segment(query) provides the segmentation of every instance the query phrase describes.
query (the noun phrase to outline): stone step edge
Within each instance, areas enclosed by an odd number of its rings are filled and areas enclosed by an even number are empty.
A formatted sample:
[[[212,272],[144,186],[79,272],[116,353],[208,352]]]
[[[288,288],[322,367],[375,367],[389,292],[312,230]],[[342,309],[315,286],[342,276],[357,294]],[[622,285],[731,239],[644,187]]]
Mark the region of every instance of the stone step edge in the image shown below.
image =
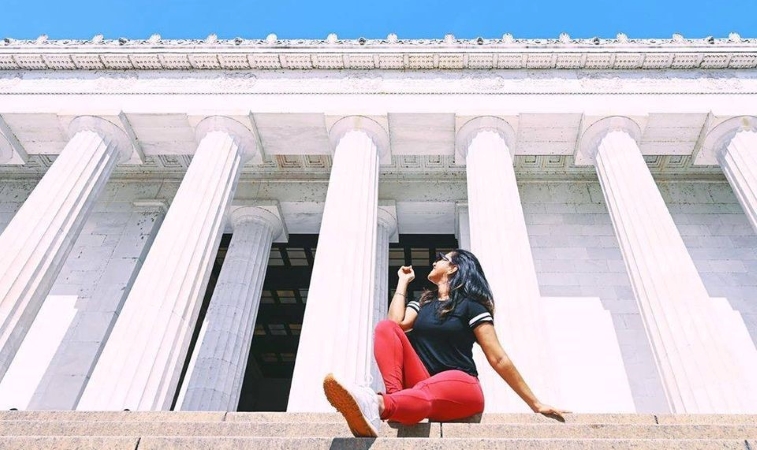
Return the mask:
[[[165,450],[172,449],[211,448],[218,450],[245,448],[298,448],[309,449],[318,448],[335,450],[342,449],[369,449],[373,450],[406,448],[421,449],[483,449],[499,448],[531,450],[535,449],[566,450],[591,448],[595,450],[626,449],[642,450],[651,449],[669,449],[708,450],[716,446],[720,449],[747,450],[757,447],[757,440],[725,440],[721,439],[664,441],[637,439],[530,439],[484,438],[475,439],[447,438],[426,439],[422,438],[380,438],[376,439],[356,438],[300,438],[212,437],[180,438],[172,437],[126,438],[116,437],[110,438],[88,437],[79,438],[43,437],[0,437],[3,450],[29,449],[27,448],[44,449],[49,448],[62,449],[75,448],[79,450],[95,449],[142,450],[158,449]]]
[[[272,412],[204,412],[162,411],[135,411],[131,412],[111,411],[0,411],[0,422],[10,420],[87,421],[148,422],[236,422],[269,423],[290,422],[307,423],[342,422],[342,417],[337,413],[294,413]],[[707,414],[658,415],[648,414],[567,414],[565,423],[588,424],[746,424],[757,423],[757,415],[735,414],[728,415]],[[534,414],[485,414],[480,417],[443,423],[523,424],[559,424],[557,420]],[[420,423],[442,423],[424,421]]]

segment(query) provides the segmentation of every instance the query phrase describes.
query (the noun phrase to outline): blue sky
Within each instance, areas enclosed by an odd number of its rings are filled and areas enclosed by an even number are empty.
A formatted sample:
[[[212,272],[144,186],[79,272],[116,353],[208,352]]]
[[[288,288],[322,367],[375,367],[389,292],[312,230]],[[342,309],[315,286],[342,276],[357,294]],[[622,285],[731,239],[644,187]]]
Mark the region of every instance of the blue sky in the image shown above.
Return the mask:
[[[517,38],[557,37],[563,31],[574,37],[612,37],[622,31],[632,38],[667,38],[676,32],[695,39],[707,36],[727,37],[729,32],[736,31],[744,37],[757,37],[757,0],[689,0],[618,0],[556,1],[550,0],[492,1],[405,0],[365,1],[221,0],[0,0],[0,37],[31,39],[45,33],[52,39],[88,39],[98,33],[110,38],[144,39],[157,32],[166,38],[203,38],[212,32],[223,38],[262,38],[273,32],[281,38],[324,38],[333,31],[343,38],[382,38],[392,31],[402,38],[440,38],[447,33],[466,38],[481,36],[495,39],[508,32]]]

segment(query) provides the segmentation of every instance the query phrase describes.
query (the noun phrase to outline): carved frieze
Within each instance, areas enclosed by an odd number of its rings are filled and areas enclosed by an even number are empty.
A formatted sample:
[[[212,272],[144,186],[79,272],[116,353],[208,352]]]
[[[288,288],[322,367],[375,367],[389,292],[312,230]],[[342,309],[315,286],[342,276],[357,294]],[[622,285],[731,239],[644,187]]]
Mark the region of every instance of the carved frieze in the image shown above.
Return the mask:
[[[745,39],[733,33],[727,38],[686,39],[678,34],[668,39],[630,39],[621,33],[614,39],[572,39],[566,33],[555,39],[517,39],[505,34],[501,39],[458,39],[449,34],[442,39],[398,39],[395,34],[383,39],[339,39],[332,35],[324,40],[280,40],[273,34],[264,39],[241,39],[220,40],[212,35],[206,39],[164,40],[159,37],[142,40],[117,39],[107,40],[98,35],[91,40],[16,40],[8,38],[0,42],[0,70],[185,70],[189,69],[216,70],[288,69],[297,70],[386,69],[394,70],[537,69],[745,69],[757,67],[757,39]]]

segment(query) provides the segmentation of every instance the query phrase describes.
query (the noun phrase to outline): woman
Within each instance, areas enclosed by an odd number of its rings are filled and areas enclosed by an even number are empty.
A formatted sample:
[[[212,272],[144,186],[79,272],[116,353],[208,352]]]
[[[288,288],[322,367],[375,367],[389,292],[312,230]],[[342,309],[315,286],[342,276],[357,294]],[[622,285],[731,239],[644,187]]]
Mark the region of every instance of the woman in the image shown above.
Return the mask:
[[[415,275],[411,266],[402,266],[398,272],[399,282],[388,311],[388,319],[377,324],[374,342],[374,354],[386,387],[386,394],[376,394],[370,388],[349,385],[328,374],[324,380],[324,391],[331,404],[343,414],[354,436],[377,436],[380,420],[387,420],[408,424],[417,423],[426,418],[436,421],[456,420],[483,412],[484,400],[472,354],[473,342],[479,344],[492,367],[525,402],[535,412],[562,418],[563,411],[541,403],[534,395],[500,345],[493,324],[494,305],[490,288],[477,258],[468,251],[458,249],[446,254],[440,253],[427,278],[437,286],[437,290],[425,292],[420,301],[405,302],[407,288]]]

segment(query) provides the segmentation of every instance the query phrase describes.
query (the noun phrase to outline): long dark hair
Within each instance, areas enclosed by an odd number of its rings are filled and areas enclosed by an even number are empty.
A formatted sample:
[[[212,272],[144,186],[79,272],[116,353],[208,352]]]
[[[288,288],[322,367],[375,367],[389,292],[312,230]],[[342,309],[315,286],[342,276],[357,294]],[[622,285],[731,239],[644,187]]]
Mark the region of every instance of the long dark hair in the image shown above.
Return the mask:
[[[461,249],[457,249],[452,252],[451,263],[458,268],[449,278],[450,292],[450,300],[445,303],[439,312],[440,317],[444,317],[456,308],[466,298],[481,304],[493,315],[494,311],[494,304],[492,292],[479,261],[471,252]],[[438,298],[438,288],[433,290],[426,290],[421,297],[420,302],[421,306]]]

